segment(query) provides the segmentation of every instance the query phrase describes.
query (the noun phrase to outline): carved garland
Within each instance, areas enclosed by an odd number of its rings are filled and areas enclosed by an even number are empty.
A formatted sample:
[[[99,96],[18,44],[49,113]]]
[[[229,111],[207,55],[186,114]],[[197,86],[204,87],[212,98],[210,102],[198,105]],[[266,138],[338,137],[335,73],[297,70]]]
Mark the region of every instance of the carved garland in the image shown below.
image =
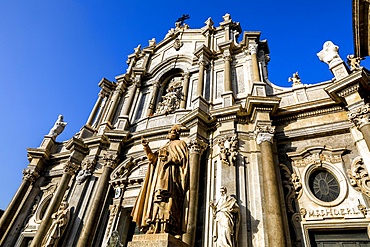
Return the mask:
[[[350,182],[354,189],[360,192],[361,192],[367,196],[370,197],[370,188],[368,185],[370,178],[367,170],[365,166],[361,157],[356,157],[353,161],[351,165],[351,169],[347,169],[347,173],[350,179]]]

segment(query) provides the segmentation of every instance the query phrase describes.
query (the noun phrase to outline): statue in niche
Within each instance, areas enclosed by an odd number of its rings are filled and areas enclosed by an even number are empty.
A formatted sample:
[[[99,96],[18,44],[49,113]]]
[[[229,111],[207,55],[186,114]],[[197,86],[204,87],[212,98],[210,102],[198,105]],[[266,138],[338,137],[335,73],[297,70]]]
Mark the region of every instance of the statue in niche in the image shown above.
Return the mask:
[[[170,82],[167,89],[166,90],[166,94],[162,96],[162,101],[158,103],[158,105],[156,111],[154,115],[164,114],[168,114],[173,112],[177,109],[179,109],[181,100],[183,95],[182,94],[182,78],[178,77],[174,77]]]
[[[237,157],[238,151],[237,152],[238,146],[238,140],[236,135],[230,137],[222,137],[218,142],[218,144],[220,148],[220,158],[223,164],[228,165],[228,166],[235,165],[235,162]]]
[[[167,138],[169,141],[157,151],[153,153],[149,145],[148,140],[142,138],[142,145],[149,161],[147,173],[142,187],[131,214],[139,229],[147,234],[162,233],[168,233],[181,240],[182,234],[186,232],[189,189],[189,170],[188,151],[187,144],[183,141],[179,139],[180,135],[180,126],[174,125],[168,133]]]
[[[210,206],[212,209],[215,222],[214,226],[213,239],[217,247],[233,247],[237,246],[238,235],[240,218],[240,209],[235,198],[227,195],[227,189],[223,185],[220,189],[221,194],[220,198],[216,203],[210,202]]]
[[[49,229],[42,242],[41,246],[43,247],[47,247],[58,246],[58,243],[64,232],[69,221],[70,215],[69,204],[67,201],[63,200],[57,212],[54,213],[51,217],[53,221]]]
[[[48,136],[55,138],[62,133],[64,129],[67,124],[67,123],[63,121],[63,116],[61,115],[59,115],[57,120],[54,125],[49,132]]]

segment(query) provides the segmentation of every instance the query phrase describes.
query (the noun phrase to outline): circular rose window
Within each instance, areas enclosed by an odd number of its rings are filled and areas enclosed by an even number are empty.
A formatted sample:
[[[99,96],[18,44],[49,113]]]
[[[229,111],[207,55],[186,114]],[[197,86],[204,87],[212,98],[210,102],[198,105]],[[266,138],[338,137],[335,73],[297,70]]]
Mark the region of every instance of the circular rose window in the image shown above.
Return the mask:
[[[326,170],[322,169],[320,169],[313,172],[312,173],[309,178],[309,187],[313,195],[318,199],[325,202],[331,202],[337,199],[340,194],[340,188],[339,183],[336,178],[336,177]]]

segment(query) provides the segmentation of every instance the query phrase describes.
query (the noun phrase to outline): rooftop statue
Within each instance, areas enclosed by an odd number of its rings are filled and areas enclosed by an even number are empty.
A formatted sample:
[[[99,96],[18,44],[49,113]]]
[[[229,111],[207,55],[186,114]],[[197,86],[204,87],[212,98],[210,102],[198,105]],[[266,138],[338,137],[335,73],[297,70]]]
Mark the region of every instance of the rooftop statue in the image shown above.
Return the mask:
[[[300,85],[302,84],[301,79],[298,74],[298,72],[296,72],[291,76],[293,77],[289,77],[288,80],[290,83],[291,81],[293,86]]]
[[[147,234],[162,233],[169,233],[179,239],[181,239],[181,235],[186,232],[188,203],[189,175],[188,149],[186,143],[179,139],[180,135],[180,126],[174,125],[168,133],[167,138],[169,141],[156,152],[152,152],[148,140],[142,138],[142,144],[149,161],[146,177],[131,214],[139,229]]]
[[[49,132],[48,136],[55,138],[62,133],[64,129],[67,124],[67,123],[63,121],[63,116],[61,115],[59,115],[57,120],[54,125]]]

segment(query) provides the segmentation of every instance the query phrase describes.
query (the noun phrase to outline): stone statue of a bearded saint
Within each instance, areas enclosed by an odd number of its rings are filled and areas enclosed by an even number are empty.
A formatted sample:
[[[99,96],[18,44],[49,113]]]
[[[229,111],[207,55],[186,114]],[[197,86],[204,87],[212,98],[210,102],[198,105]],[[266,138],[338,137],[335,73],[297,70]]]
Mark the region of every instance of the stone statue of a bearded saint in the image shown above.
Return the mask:
[[[157,151],[153,153],[146,139],[142,139],[142,144],[149,161],[146,177],[131,214],[139,229],[147,234],[158,233],[168,233],[181,240],[182,234],[186,232],[188,203],[189,177],[188,149],[186,143],[179,139],[180,135],[180,126],[174,125],[169,132],[167,136],[168,142]]]

